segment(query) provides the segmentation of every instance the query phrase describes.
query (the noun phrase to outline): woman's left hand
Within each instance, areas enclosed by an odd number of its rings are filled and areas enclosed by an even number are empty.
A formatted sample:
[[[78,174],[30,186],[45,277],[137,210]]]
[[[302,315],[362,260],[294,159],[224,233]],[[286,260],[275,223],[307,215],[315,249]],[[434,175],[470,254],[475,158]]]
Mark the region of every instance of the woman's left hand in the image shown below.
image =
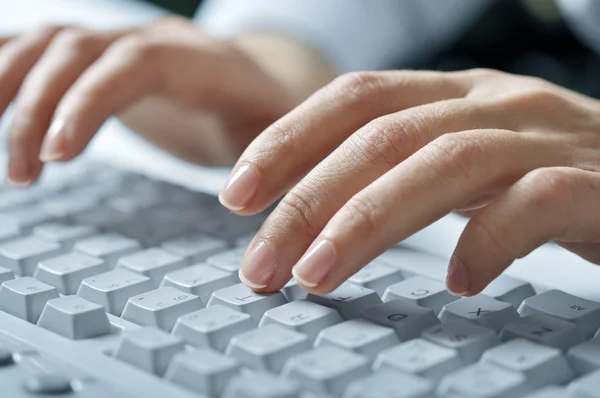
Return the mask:
[[[240,214],[255,214],[286,194],[252,241],[240,272],[241,279],[258,292],[278,291],[293,275],[307,291],[321,294],[329,292],[388,248],[454,210],[470,210],[472,215],[450,262],[447,282],[449,290],[462,295],[476,295],[516,259],[524,256],[547,241],[553,241],[597,264],[600,260],[600,102],[537,79],[484,70],[449,73],[404,71],[355,73],[340,77],[262,133],[243,153],[220,197],[225,206]]]

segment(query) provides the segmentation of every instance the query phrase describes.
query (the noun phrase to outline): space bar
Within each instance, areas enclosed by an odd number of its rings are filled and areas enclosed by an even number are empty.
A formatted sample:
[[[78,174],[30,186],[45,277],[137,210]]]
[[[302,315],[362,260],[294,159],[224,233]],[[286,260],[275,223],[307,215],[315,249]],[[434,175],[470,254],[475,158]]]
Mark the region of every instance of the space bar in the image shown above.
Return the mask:
[[[74,341],[67,339],[8,314],[0,311],[0,336],[5,335],[11,339],[21,342],[52,358],[58,362],[76,368],[94,377],[107,383],[116,389],[134,397],[179,398],[198,398],[198,394],[192,394],[173,385],[170,385],[154,376],[120,362],[99,352],[79,344]]]

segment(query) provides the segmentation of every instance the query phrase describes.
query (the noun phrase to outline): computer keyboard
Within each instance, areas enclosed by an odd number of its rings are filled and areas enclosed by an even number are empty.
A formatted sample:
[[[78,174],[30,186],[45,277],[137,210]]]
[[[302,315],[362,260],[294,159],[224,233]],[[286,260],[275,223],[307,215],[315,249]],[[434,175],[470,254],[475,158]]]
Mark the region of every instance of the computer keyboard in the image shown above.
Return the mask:
[[[447,263],[441,258],[398,247],[372,262],[329,295],[306,294],[293,280],[274,295],[258,295],[239,282],[237,272],[248,243],[264,219],[264,215],[242,218],[228,213],[214,197],[97,164],[84,163],[26,190],[0,186],[0,397],[83,397],[370,398],[485,398],[592,398],[600,396],[600,304],[556,290],[536,291],[529,282],[502,275],[478,296],[460,299],[448,293],[443,282]]]

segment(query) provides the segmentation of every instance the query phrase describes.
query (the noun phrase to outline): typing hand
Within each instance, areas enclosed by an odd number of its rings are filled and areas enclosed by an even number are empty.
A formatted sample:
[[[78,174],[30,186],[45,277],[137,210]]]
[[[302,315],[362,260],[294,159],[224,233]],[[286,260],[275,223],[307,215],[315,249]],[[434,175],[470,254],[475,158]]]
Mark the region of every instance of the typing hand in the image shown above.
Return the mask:
[[[37,179],[45,161],[66,161],[78,155],[109,116],[118,114],[124,122],[153,142],[186,159],[205,164],[226,163],[232,164],[249,142],[268,125],[293,107],[294,103],[282,85],[262,68],[236,42],[211,38],[185,19],[169,18],[148,26],[118,31],[96,31],[70,27],[50,27],[12,38],[0,39],[0,116],[12,100],[16,100],[16,110],[10,138],[9,180],[18,185],[28,185]]]
[[[332,290],[388,248],[454,210],[470,210],[472,215],[449,264],[448,288],[457,294],[475,295],[516,259],[524,256],[550,239],[591,261],[600,263],[600,102],[537,79],[484,70],[451,73],[405,72],[359,73],[342,76],[263,132],[243,153],[219,198],[226,206],[240,214],[256,213],[285,193],[282,200],[254,238],[239,274],[254,289],[265,292],[280,289],[292,274],[307,291],[321,294]]]

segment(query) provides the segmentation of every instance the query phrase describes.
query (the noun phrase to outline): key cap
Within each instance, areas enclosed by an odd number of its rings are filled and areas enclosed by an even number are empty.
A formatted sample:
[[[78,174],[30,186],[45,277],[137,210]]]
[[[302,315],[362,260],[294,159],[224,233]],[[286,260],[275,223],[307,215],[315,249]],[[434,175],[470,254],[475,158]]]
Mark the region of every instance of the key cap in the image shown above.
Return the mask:
[[[34,235],[46,241],[58,244],[65,250],[71,250],[77,241],[94,235],[98,233],[98,231],[94,226],[78,225],[71,225],[63,223],[54,222],[52,223],[47,223],[36,226],[33,230],[33,235]]]
[[[71,380],[68,378],[60,375],[52,374],[40,374],[38,375],[34,375],[25,380],[23,387],[30,393],[37,395],[57,395],[68,394],[72,392]]]
[[[565,352],[570,348],[583,342],[582,336],[574,324],[543,314],[534,314],[508,324],[504,327],[500,334],[500,338],[504,341],[508,341],[520,337],[542,345],[557,348]]]
[[[184,344],[179,338],[153,328],[140,328],[136,330],[124,332],[114,354],[115,358],[122,361],[158,376],[162,376],[165,372],[171,361],[176,354],[184,350]]]
[[[32,323],[36,323],[47,301],[59,297],[58,291],[53,287],[30,277],[24,277],[22,278],[5,281],[0,288],[0,310]]]
[[[199,296],[205,306],[207,304],[213,292],[240,282],[236,275],[215,268],[206,264],[197,264],[166,274],[160,286],[171,286],[185,292]]]
[[[267,310],[286,304],[285,298],[281,292],[265,295],[256,293],[245,285],[241,283],[215,291],[208,302],[207,306],[221,304],[229,307],[237,311],[249,314],[254,319],[255,325],[259,323],[262,317]]]
[[[364,356],[370,361],[374,360],[378,353],[385,349],[396,345],[400,342],[394,330],[390,328],[378,325],[361,318],[355,318],[335,325],[327,328],[320,332],[315,342],[315,347],[330,345],[340,347]]]
[[[298,398],[300,393],[300,389],[298,385],[288,380],[283,380],[265,372],[252,372],[248,371],[231,379],[223,393],[223,398]]]
[[[66,296],[50,300],[46,304],[37,324],[39,326],[63,336],[75,340],[92,338],[105,335],[111,333],[111,326],[106,313],[101,305],[90,302],[78,296]]]
[[[559,387],[555,386],[552,386],[539,390],[533,393],[527,395],[523,398],[569,398],[564,388]]]
[[[189,235],[174,239],[163,243],[162,248],[169,252],[184,258],[190,264],[201,262],[205,260],[213,254],[226,250],[228,246],[226,242],[221,240],[198,234],[199,235]]]
[[[152,326],[170,332],[180,316],[202,308],[202,304],[200,300],[197,296],[182,292],[172,287],[163,287],[130,298],[123,311],[122,318],[131,322],[144,326]]]
[[[569,394],[568,393],[568,397],[575,398],[596,398],[600,397],[600,389],[597,387],[600,386],[600,371],[596,371],[576,380],[570,384],[567,390]]]
[[[351,383],[344,394],[342,398],[379,398],[383,397],[404,398],[434,398],[435,386],[431,381],[412,375],[405,374],[391,369],[386,369],[377,372],[365,378]]]
[[[245,249],[241,248],[237,248],[219,253],[211,256],[205,261],[209,264],[217,268],[228,272],[237,274],[241,265],[245,253]]]
[[[188,231],[188,227],[184,224],[180,223],[166,223],[149,218],[145,218],[143,214],[138,214],[135,219],[131,220],[112,226],[111,230],[138,241],[143,247],[149,247],[160,246],[163,242],[180,237]]]
[[[285,365],[282,371],[281,376],[294,380],[306,390],[317,392],[328,392],[334,394],[341,395],[350,382],[365,376],[369,373],[369,365],[367,359],[357,354],[332,346],[323,346],[291,358]]]
[[[39,204],[43,209],[46,212],[55,218],[65,220],[71,220],[78,214],[93,210],[98,204],[99,198],[91,198],[84,193],[74,192],[70,192],[55,197],[46,199]]]
[[[511,341],[490,349],[484,353],[481,362],[498,366],[511,371],[523,373],[526,377],[528,384],[537,389],[550,384],[563,384],[568,382],[573,378],[573,374],[566,360],[562,355],[561,351],[557,349],[542,346],[524,339],[516,339]]]
[[[395,330],[401,341],[405,341],[417,337],[426,329],[432,326],[439,324],[439,320],[431,309],[418,306],[408,301],[402,299],[387,302],[368,309],[363,313],[363,317],[375,323],[392,328]]]
[[[99,274],[108,270],[103,260],[85,255],[77,252],[69,252],[69,253],[41,261],[38,265],[34,273],[34,277],[43,282],[56,287],[60,293],[67,295],[72,295],[76,294],[82,282],[85,278]]]
[[[455,350],[437,345],[421,338],[416,338],[387,349],[379,353],[373,365],[373,370],[388,369],[395,369],[407,374],[411,374],[432,379],[436,382],[449,373],[463,366],[460,358]]]
[[[289,358],[304,352],[311,348],[307,337],[302,334],[283,327],[279,325],[272,324],[234,336],[231,340],[225,352],[226,355],[236,358],[244,365],[254,369],[270,371],[275,373],[279,372]]]
[[[311,301],[337,310],[344,319],[349,319],[357,317],[364,311],[369,308],[383,303],[375,291],[345,282],[336,289],[330,293],[323,295],[308,294],[307,299]]]
[[[23,232],[28,233],[32,231],[33,227],[39,224],[53,220],[53,216],[44,211],[40,206],[34,205],[26,205],[9,209],[0,210],[0,224],[7,224],[15,226]]]
[[[493,330],[463,321],[451,321],[431,328],[423,332],[422,336],[423,338],[436,344],[456,351],[464,364],[468,365],[477,361],[486,350],[500,344],[500,340]]]
[[[512,398],[518,397],[530,392],[530,387],[527,386],[524,375],[516,372],[512,372],[501,368],[485,364],[475,364],[457,371],[449,374],[441,381],[437,391],[439,396],[461,397]]]
[[[127,255],[141,250],[140,244],[134,240],[115,233],[109,233],[95,236],[78,241],[74,247],[75,250],[91,256],[103,259],[109,268],[114,268],[114,267],[119,259]]]
[[[164,201],[159,194],[142,195],[133,193],[124,193],[111,198],[106,201],[106,205],[110,208],[120,211],[127,214],[134,214],[160,204]]]
[[[20,228],[14,225],[8,224],[0,224],[0,243],[15,239],[16,238],[20,237],[22,233],[21,234]]]
[[[220,397],[223,391],[231,378],[237,374],[239,370],[239,366],[238,362],[231,358],[226,357],[207,349],[202,349],[181,353],[175,356],[165,375],[165,379],[188,389],[196,393],[203,394],[213,397]]]
[[[396,247],[387,251],[377,259],[401,271],[405,279],[415,276],[423,276],[443,282],[446,276],[448,264],[447,259],[424,253],[419,251],[415,251],[408,249]]]
[[[62,253],[62,250],[58,244],[47,242],[32,236],[19,238],[5,242],[0,245],[0,266],[11,269],[16,275],[23,276],[32,276],[36,267],[39,262],[49,258],[54,257]]]
[[[567,358],[573,369],[577,374],[582,375],[590,373],[600,369],[600,339],[596,337],[596,338],[582,343],[571,348],[568,352]]]
[[[151,248],[122,257],[117,264],[117,268],[122,268],[148,277],[157,288],[159,286],[164,276],[168,273],[184,268],[186,264],[183,258],[177,256],[158,248]]]
[[[404,279],[400,270],[391,267],[376,259],[372,262],[360,270],[348,279],[349,282],[375,291],[380,297],[383,295],[387,287]]]
[[[255,324],[250,315],[239,312],[222,305],[216,305],[198,310],[182,316],[177,321],[173,329],[172,333],[182,339],[188,344],[198,347],[206,347],[223,352],[226,348],[230,340],[233,336],[241,334],[254,328]]]
[[[520,318],[515,308],[510,304],[492,299],[486,296],[480,295],[464,298],[446,305],[440,313],[439,318],[442,322],[447,322],[451,320],[462,320],[474,323],[494,330],[498,332],[507,324]]]
[[[458,298],[448,292],[444,283],[435,280],[420,276],[416,276],[388,286],[383,295],[383,301],[385,302],[400,299],[405,299],[410,301],[417,305],[424,307],[431,308],[437,316],[445,305],[457,300]]]
[[[288,301],[292,302],[297,300],[306,299],[308,293],[302,288],[294,278],[287,282],[285,286],[280,290],[284,295]]]
[[[342,318],[336,310],[305,300],[298,300],[266,311],[260,322],[259,326],[272,324],[276,324],[304,334],[313,342],[319,332],[324,329],[335,324],[342,322]]]
[[[535,292],[531,284],[511,277],[506,275],[500,275],[485,288],[482,292],[482,294],[493,298],[499,301],[503,301],[512,305],[517,309],[523,301],[528,298],[535,295]]]
[[[591,338],[600,326],[600,304],[592,301],[587,300],[556,290],[550,290],[524,300],[519,309],[519,315],[524,316],[540,313],[550,315],[562,320],[573,322],[581,332],[585,338]]]
[[[75,214],[72,218],[74,223],[80,225],[89,225],[103,230],[107,230],[128,220],[129,216],[125,213],[109,208],[101,206],[95,206],[94,208]]]
[[[120,316],[129,298],[152,290],[154,287],[149,278],[131,272],[126,270],[114,270],[84,279],[76,295],[103,306],[107,312],[116,316]]]
[[[0,268],[0,285],[5,281],[14,279],[14,275],[13,271],[7,268],[1,267]]]

